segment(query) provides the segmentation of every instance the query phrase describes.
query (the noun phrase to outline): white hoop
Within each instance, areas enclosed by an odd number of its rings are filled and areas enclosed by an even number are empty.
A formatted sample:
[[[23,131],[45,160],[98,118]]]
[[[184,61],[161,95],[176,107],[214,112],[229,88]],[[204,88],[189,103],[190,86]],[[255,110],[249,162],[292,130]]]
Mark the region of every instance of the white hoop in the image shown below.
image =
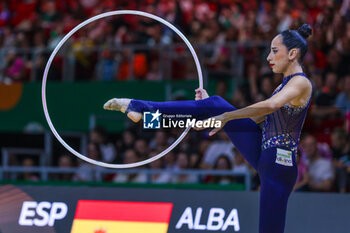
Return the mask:
[[[110,168],[130,168],[144,165],[152,162],[162,157],[173,149],[187,134],[191,127],[186,128],[176,141],[165,150],[152,158],[134,163],[128,164],[111,164],[98,161],[89,158],[79,153],[69,146],[61,137],[57,132],[55,128],[52,123],[51,119],[48,112],[46,100],[46,83],[49,70],[52,62],[55,56],[64,43],[77,31],[81,28],[90,23],[99,19],[104,18],[109,16],[118,15],[128,14],[142,16],[146,17],[151,18],[167,26],[173,30],[177,35],[181,37],[186,44],[190,51],[193,57],[195,62],[198,75],[199,83],[199,87],[203,89],[203,81],[202,72],[198,58],[192,46],[185,36],[180,32],[177,28],[167,21],[155,15],[140,11],[130,10],[119,10],[103,13],[88,19],[78,25],[69,32],[57,45],[49,58],[44,71],[42,83],[42,102],[45,115],[47,121],[50,128],[52,132],[61,144],[69,151],[76,156],[85,161],[92,164],[103,167]]]

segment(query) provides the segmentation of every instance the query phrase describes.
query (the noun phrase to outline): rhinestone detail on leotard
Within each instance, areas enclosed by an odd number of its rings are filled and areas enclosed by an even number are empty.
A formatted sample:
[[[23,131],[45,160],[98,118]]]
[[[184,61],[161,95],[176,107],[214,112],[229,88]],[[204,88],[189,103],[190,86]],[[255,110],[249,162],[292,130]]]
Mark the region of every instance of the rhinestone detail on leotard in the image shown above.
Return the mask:
[[[281,146],[289,148],[292,152],[296,152],[297,150],[297,143],[293,140],[291,136],[287,134],[281,134],[272,137],[262,143],[262,150],[264,150],[273,147]]]

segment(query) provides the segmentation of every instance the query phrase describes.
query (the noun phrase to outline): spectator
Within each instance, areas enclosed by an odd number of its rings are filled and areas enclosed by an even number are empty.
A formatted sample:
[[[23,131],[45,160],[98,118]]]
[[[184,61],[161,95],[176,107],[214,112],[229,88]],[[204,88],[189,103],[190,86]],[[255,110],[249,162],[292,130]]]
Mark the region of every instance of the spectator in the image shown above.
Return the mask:
[[[135,141],[135,147],[134,147],[136,152],[141,159],[144,159],[148,157],[150,153],[150,151],[147,143],[145,139],[140,138]]]
[[[202,169],[210,169],[214,167],[215,162],[220,155],[225,154],[230,160],[232,162],[234,157],[234,153],[233,150],[234,146],[229,140],[226,135],[224,131],[219,131],[217,135],[218,135],[218,138],[210,144],[204,155],[201,166]]]
[[[235,89],[234,95],[232,101],[232,105],[239,109],[239,108],[246,107],[248,104],[249,103],[246,97],[243,92],[242,88],[240,87],[239,87]]]
[[[203,158],[205,154],[205,153],[208,149],[209,145],[210,147],[211,141],[207,139],[204,139],[200,141],[199,143],[198,150],[199,155],[200,153],[201,162]]]
[[[233,149],[234,153],[233,166],[233,171],[236,172],[244,173],[249,171],[249,166],[248,168],[247,162],[243,156],[238,150],[235,146]]]
[[[150,63],[149,67],[150,67],[149,71],[146,76],[146,80],[154,81],[158,81],[162,79],[161,74],[160,65],[160,61],[157,59],[150,59],[149,63]]]
[[[6,58],[4,72],[5,77],[4,78],[4,82],[9,83],[17,82],[21,82],[24,81],[25,77],[25,61],[12,50],[10,50],[7,55]]]
[[[59,19],[59,12],[57,12],[56,3],[55,1],[51,0],[43,3],[42,8],[42,14],[41,16],[42,26],[48,28],[52,27],[53,23],[57,20]]]
[[[75,40],[74,41],[72,45],[72,49],[74,53],[75,59],[75,63],[76,75],[75,80],[81,81],[82,80],[92,80],[92,79],[94,72],[95,56],[93,48],[94,48],[95,43],[92,39],[88,37],[87,32],[83,28],[82,31],[79,37]],[[53,47],[58,39],[59,40],[60,40],[59,35],[54,34],[51,43]]]
[[[102,53],[102,59],[100,59],[96,65],[95,72],[96,79],[100,81],[114,81],[119,67],[119,57],[115,55],[114,54],[113,52],[108,50],[104,50]]]
[[[332,143],[333,163],[335,168],[338,190],[339,192],[344,193],[346,192],[346,188],[349,183],[350,185],[350,180],[349,178],[350,172],[348,171],[350,166],[350,145],[349,138],[345,130],[341,128],[336,128],[332,133],[331,140],[332,138]]]
[[[237,149],[235,146],[233,150],[235,155],[233,161],[233,170],[234,172],[243,173],[250,173],[253,169],[252,167],[250,171],[250,167],[249,165],[243,156]],[[245,182],[246,177],[240,176],[235,176],[234,179],[235,182],[244,184]]]
[[[322,75],[320,71],[315,71],[311,74],[310,79],[311,80],[313,87],[313,96],[314,98],[318,98],[318,96],[322,93],[323,83]]]
[[[252,63],[248,65],[247,72],[247,77],[249,81],[249,88],[250,88],[249,92],[251,96],[254,101],[260,101],[262,97],[258,97],[259,92],[258,87],[258,81],[259,73],[257,64],[253,63]]]
[[[167,153],[164,157],[165,168],[169,170],[171,170],[175,169],[176,165],[176,155],[174,151],[171,151]]]
[[[160,131],[158,130],[155,134],[154,138],[153,139],[150,143],[150,145],[149,145],[152,150],[164,150],[168,144],[167,140],[168,136],[166,132],[164,131]]]
[[[135,136],[135,134],[130,130],[124,130],[122,134],[122,138],[116,142],[116,148],[120,156],[117,158],[117,162],[120,163],[122,163],[124,159],[123,154],[126,150],[134,148]]]
[[[169,173],[163,172],[164,173],[152,174],[151,176],[151,180],[150,178],[151,183],[170,183],[171,179],[171,175]],[[159,159],[149,164],[150,169],[163,169],[165,168],[163,159]],[[149,154],[149,158],[150,158],[154,157],[157,153],[156,152],[152,152]]]
[[[299,149],[298,150],[296,157],[296,162],[298,166],[298,174],[296,183],[294,187],[294,191],[305,191],[307,190],[307,186],[309,182],[309,180],[308,167],[302,162],[301,157],[301,153]]]
[[[327,143],[318,141],[317,144],[317,150],[321,157],[330,161],[332,161],[333,157],[332,156],[332,152],[330,147]],[[310,163],[309,159],[307,155],[306,151],[312,151],[312,148],[305,145],[301,145],[303,144],[301,143],[299,148],[300,152],[301,162],[307,165]],[[304,139],[312,135],[306,133],[305,132],[302,136],[301,142],[305,140]]]
[[[148,71],[147,62],[147,58],[145,54],[140,52],[135,54],[134,53],[133,68],[134,76],[138,79],[145,79],[146,76]]]
[[[346,113],[345,118],[346,121],[345,128],[348,134],[349,132],[350,134],[350,111]]]
[[[11,15],[11,12],[9,8],[8,3],[4,1],[4,3],[3,1],[0,7],[0,27],[2,27],[7,24],[10,19]]]
[[[189,158],[190,160],[190,167],[194,169],[199,169],[200,163],[201,161],[201,157],[199,153],[191,153]]]
[[[350,112],[350,75],[348,75],[344,78],[343,91],[337,95],[335,103],[337,107],[341,112],[344,117],[347,112]]]
[[[44,32],[42,31],[37,31],[36,33],[35,31],[33,42],[33,46],[34,46],[36,50],[41,51],[39,50],[44,50],[46,48],[46,44],[44,36]]]
[[[179,152],[177,155],[176,165],[174,169],[174,171],[179,171],[183,170],[191,168],[190,167],[190,163],[189,158],[187,154],[183,152]],[[197,181],[197,177],[193,175],[189,174],[183,174],[179,175],[175,175],[172,179],[172,182],[175,183],[196,183]]]
[[[80,163],[76,172],[73,178],[74,181],[81,181],[85,182],[90,181],[97,181],[96,170],[96,166],[86,162],[80,161]],[[95,160],[100,160],[101,158],[101,151],[98,144],[96,143],[89,143],[88,146],[87,154],[88,158]]]
[[[113,180],[114,182],[119,183],[146,183],[147,181],[147,176],[143,173],[134,173],[130,174],[126,173],[117,173]],[[129,149],[125,152],[124,157],[125,157],[124,162],[126,164],[135,163],[140,161],[140,158],[138,157],[136,152],[132,149]]]
[[[215,162],[213,169],[216,170],[223,170],[232,171],[232,164],[229,158],[224,154],[223,154],[219,156]],[[212,183],[224,185],[229,184],[233,182],[233,177],[228,175],[221,175],[223,176],[218,175],[214,175],[209,178],[208,183]]]
[[[116,158],[116,153],[114,145],[108,141],[107,134],[107,133],[104,127],[97,127],[91,131],[90,134],[90,140],[93,144],[94,143],[98,144],[99,147],[101,152],[101,158],[103,162],[109,163],[113,162]]]
[[[269,98],[272,94],[274,90],[273,82],[270,76],[268,75],[266,75],[262,77],[260,81],[260,89],[259,94],[262,95],[262,98],[265,99]]]
[[[28,171],[29,172],[23,172],[19,178],[19,180],[30,181],[39,181],[39,176],[36,174],[32,172]],[[35,163],[33,159],[28,157],[23,160],[21,166],[24,168],[33,168],[35,167]]]
[[[315,137],[309,135],[304,138],[302,145],[307,156],[310,162],[308,172],[310,177],[308,185],[310,191],[325,192],[330,192],[332,189],[335,176],[331,161],[323,158],[320,154],[317,149],[317,142]]]
[[[58,160],[58,168],[66,169],[67,168],[71,168],[75,167],[73,160],[71,155],[65,154],[64,154],[60,156]],[[74,173],[61,173],[56,176],[57,180],[64,181],[71,181],[73,178]]]
[[[328,53],[327,57],[328,62],[328,66],[326,70],[325,69],[326,74],[328,72],[333,72],[341,76],[345,74],[346,74],[347,70],[346,70],[347,68],[345,64],[342,64],[342,61],[341,56],[337,49],[336,48],[332,48]],[[332,31],[334,31],[333,29]]]
[[[333,72],[330,72],[325,75],[326,77],[326,81],[321,93],[319,94],[315,100],[315,104],[312,109],[312,115],[319,118],[323,119],[326,118],[335,117],[338,112],[337,108],[333,105],[335,105],[335,101],[338,94],[338,90],[337,83],[338,79],[337,74]]]

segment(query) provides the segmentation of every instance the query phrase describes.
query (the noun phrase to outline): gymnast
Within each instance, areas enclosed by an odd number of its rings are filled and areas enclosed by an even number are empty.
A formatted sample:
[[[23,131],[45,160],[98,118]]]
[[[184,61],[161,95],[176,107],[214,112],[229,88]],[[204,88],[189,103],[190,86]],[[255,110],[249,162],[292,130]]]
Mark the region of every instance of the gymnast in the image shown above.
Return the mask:
[[[164,114],[181,114],[190,115],[194,118],[201,119],[213,118],[221,123],[221,127],[212,129],[209,133],[210,137],[222,128],[235,146],[258,173],[261,181],[259,220],[259,233],[284,233],[288,199],[293,189],[297,176],[297,167],[295,158],[301,132],[310,102],[312,91],[312,84],[303,72],[302,61],[307,49],[307,39],[311,34],[312,30],[308,24],[304,24],[297,30],[286,30],[279,34],[272,40],[269,54],[267,59],[273,72],[283,74],[283,80],[273,93],[271,97],[265,100],[240,109],[236,108],[218,96],[209,97],[205,89],[197,89],[195,101],[180,101],[156,102],[122,98],[114,98],[106,102],[104,106],[106,110],[122,111],[134,122],[141,120],[143,111],[158,111]]]

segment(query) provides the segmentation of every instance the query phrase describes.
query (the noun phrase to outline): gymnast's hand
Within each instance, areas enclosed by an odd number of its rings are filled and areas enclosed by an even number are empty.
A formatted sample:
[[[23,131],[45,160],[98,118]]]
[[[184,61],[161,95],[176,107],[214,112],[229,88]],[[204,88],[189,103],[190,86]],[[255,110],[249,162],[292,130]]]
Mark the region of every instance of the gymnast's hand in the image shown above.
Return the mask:
[[[216,128],[215,128],[209,132],[209,136],[213,136],[214,135],[224,127],[225,125],[230,119],[228,119],[226,115],[225,114],[225,113],[222,114],[211,118],[215,121],[219,121],[221,122],[221,126]]]
[[[229,120],[225,114],[224,112],[223,114],[215,116],[205,120],[203,121],[209,121],[207,120],[218,122],[216,121],[220,121],[221,123],[220,127],[216,128],[215,128],[209,132],[209,136],[213,136],[215,134],[224,127],[224,126],[230,119]],[[194,126],[193,128],[196,130],[201,130],[205,129],[204,125],[203,127],[198,127]]]
[[[209,98],[209,96],[206,90],[202,88],[198,88],[194,91],[196,92],[195,99],[196,100],[202,100],[208,98]]]

